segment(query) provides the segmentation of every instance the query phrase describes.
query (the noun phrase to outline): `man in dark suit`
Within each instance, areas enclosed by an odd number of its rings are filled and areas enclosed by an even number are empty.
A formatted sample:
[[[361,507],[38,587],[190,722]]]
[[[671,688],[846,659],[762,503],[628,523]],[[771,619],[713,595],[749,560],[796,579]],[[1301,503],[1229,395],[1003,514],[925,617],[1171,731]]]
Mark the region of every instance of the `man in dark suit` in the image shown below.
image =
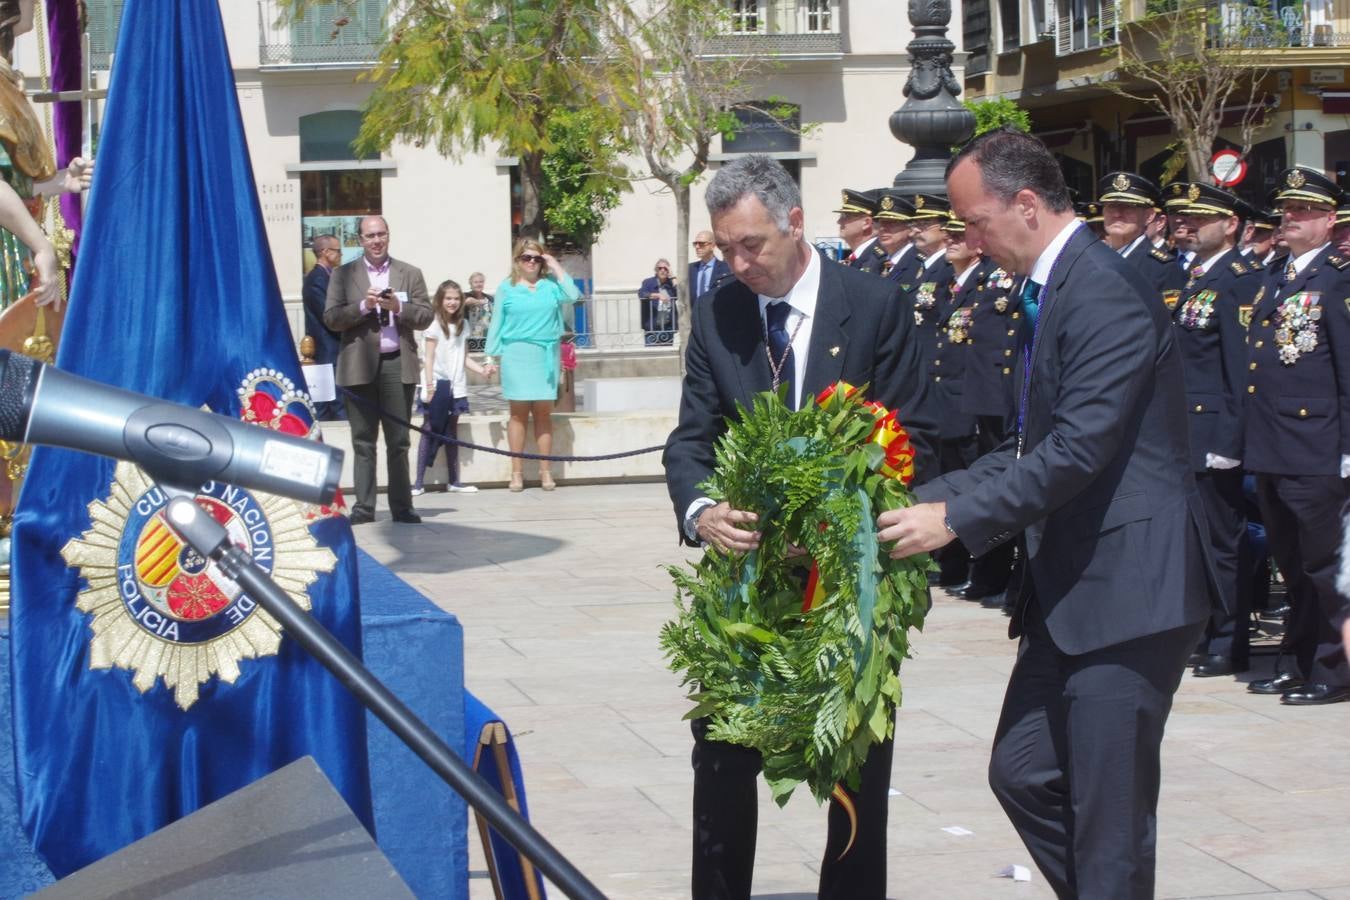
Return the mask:
[[[1244,464],[1256,477],[1257,498],[1273,559],[1285,577],[1291,605],[1282,648],[1293,656],[1297,670],[1280,669],[1273,678],[1250,682],[1249,692],[1279,695],[1285,705],[1317,705],[1350,700],[1350,669],[1340,637],[1345,610],[1334,586],[1342,507],[1350,496],[1346,479],[1350,474],[1350,304],[1350,257],[1341,256],[1330,240],[1342,192],[1330,178],[1314,170],[1296,166],[1283,173],[1274,201],[1282,213],[1281,233],[1290,248],[1284,271],[1267,280],[1264,295],[1253,308],[1250,328]]]
[[[1232,194],[1209,184],[1193,183],[1188,188],[1189,205],[1181,210],[1187,225],[1187,249],[1195,251],[1195,263],[1172,315],[1184,370],[1192,465],[1205,508],[1218,587],[1206,632],[1193,673],[1201,677],[1228,675],[1248,669],[1251,597],[1248,561],[1243,552],[1247,527],[1242,469],[1243,409],[1247,379],[1247,328],[1252,306],[1264,280],[1260,267],[1249,263],[1235,248],[1245,204]]]
[[[692,244],[697,259],[689,263],[687,286],[690,293],[691,305],[699,301],[718,287],[723,280],[731,278],[730,271],[725,262],[716,256],[714,252],[715,245],[713,232],[703,229],[695,235]]]
[[[758,155],[739,158],[722,167],[707,187],[706,198],[717,242],[735,277],[694,309],[678,425],[668,439],[663,460],[681,538],[690,543],[706,542],[723,551],[746,552],[759,546],[755,511],[734,509],[705,497],[698,486],[714,469],[714,445],[741,404],[749,406],[754,395],[782,383],[792,404],[810,403],[817,392],[840,380],[868,388],[869,398],[896,410],[916,446],[916,478],[932,474],[932,424],[909,319],[894,285],[830,263],[803,239],[804,217],[797,185],[777,161]],[[693,722],[694,815],[693,896],[697,898],[745,898],[750,896],[757,820],[756,779],[762,763],[756,750],[706,739],[707,720]],[[851,794],[859,819],[855,844],[845,853],[851,829],[846,811],[832,801],[820,882],[820,896],[862,900],[885,897],[887,799],[893,740],[875,745],[861,771],[860,791]]]
[[[1210,577],[1202,505],[1189,464],[1181,366],[1168,316],[1138,272],[1076,222],[1059,164],[1039,139],[1001,128],[975,138],[948,165],[947,186],[956,211],[967,224],[967,241],[1012,271],[1029,273],[1025,318],[1032,328],[1024,351],[1018,435],[965,471],[947,475],[917,490],[921,504],[879,516],[880,540],[894,541],[893,556],[931,551],[959,537],[973,553],[983,553],[1020,533],[1025,563],[1009,633],[1022,638],[996,733],[990,767],[990,785],[1058,897],[1152,897],[1161,739],[1176,688],[1209,610]]]
[[[315,345],[314,359],[316,363],[330,365],[336,362],[339,345],[339,335],[323,325],[323,315],[326,303],[327,289],[333,268],[341,263],[341,251],[338,239],[332,234],[315,236],[311,245],[317,263],[305,276],[302,289],[302,298],[304,307],[305,333],[313,338]],[[315,404],[316,414],[320,420],[346,419],[343,405],[335,401],[323,401]]]
[[[350,518],[353,525],[374,521],[376,486],[376,436],[383,429],[387,461],[388,500],[393,521],[414,524],[422,521],[412,506],[408,460],[409,438],[405,422],[410,418],[414,387],[421,377],[414,331],[428,327],[434,317],[421,270],[388,256],[389,229],[382,216],[364,216],[357,226],[364,255],[338,268],[330,278],[323,323],[342,335],[336,370],[336,383],[356,396],[344,398],[351,427],[354,462],[355,499]]]
[[[899,285],[906,294],[914,288],[922,268],[922,260],[911,239],[913,230],[912,216],[915,210],[909,196],[893,189],[885,189],[880,192],[877,212],[874,218],[874,226],[878,235],[878,243],[888,255],[878,274]]]
[[[877,191],[862,191],[843,189],[840,208],[834,211],[838,214],[837,222],[840,236],[848,247],[849,252],[842,261],[846,265],[856,269],[874,274],[879,273],[887,255],[876,239],[873,217],[877,210],[879,195]]]

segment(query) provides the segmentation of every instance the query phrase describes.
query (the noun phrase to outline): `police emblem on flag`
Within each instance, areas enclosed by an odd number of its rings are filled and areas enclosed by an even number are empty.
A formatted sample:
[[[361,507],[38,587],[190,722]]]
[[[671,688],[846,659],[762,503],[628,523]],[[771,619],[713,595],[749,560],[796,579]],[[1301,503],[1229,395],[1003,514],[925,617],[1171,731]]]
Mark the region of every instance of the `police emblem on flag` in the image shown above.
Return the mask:
[[[163,518],[169,497],[136,465],[124,461],[117,466],[108,497],[88,504],[92,527],[62,547],[62,558],[79,572],[89,586],[76,597],[77,608],[91,615],[90,669],[124,668],[134,672],[133,684],[144,694],[162,677],[180,709],[187,710],[198,700],[200,686],[215,676],[230,684],[240,676],[239,660],[277,654],[282,630],[273,618],[216,566],[181,540]],[[225,529],[232,543],[243,549],[306,611],[311,605],[307,590],[321,572],[333,571],[337,557],[310,534],[309,525],[316,519],[340,512],[212,481],[199,489],[195,502]],[[248,374],[239,390],[242,419],[288,433],[314,437],[318,434],[308,396],[275,370],[261,368]]]

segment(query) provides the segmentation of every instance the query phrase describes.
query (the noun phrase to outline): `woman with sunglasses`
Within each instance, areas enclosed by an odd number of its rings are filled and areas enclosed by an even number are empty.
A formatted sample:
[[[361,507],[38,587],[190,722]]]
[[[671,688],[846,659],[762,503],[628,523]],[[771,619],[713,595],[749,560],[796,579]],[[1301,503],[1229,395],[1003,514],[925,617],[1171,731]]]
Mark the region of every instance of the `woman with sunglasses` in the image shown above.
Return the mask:
[[[671,344],[676,327],[675,301],[677,290],[670,263],[664,259],[659,259],[654,266],[654,275],[645,279],[638,290],[641,325],[645,335],[644,344]]]
[[[511,275],[497,288],[485,352],[499,361],[503,396],[509,403],[508,446],[513,453],[524,452],[526,421],[532,414],[539,455],[548,456],[552,449],[552,412],[559,390],[560,342],[564,327],[562,305],[578,301],[580,293],[559,262],[534,239],[522,238],[515,243]],[[523,490],[523,459],[512,456],[509,489],[515,493]],[[540,480],[542,489],[549,492],[556,487],[548,462],[540,460]]]

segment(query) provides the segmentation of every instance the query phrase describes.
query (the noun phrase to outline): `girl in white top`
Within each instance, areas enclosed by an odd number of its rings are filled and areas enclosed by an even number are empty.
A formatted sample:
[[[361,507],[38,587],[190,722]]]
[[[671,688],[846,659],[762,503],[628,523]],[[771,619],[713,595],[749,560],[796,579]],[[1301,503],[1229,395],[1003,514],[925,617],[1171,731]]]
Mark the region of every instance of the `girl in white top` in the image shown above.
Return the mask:
[[[443,445],[446,449],[448,478],[450,492],[477,492],[477,487],[461,483],[459,476],[458,446],[442,439],[455,439],[459,416],[469,412],[465,368],[484,376],[491,376],[497,369],[492,363],[480,364],[469,358],[467,352],[468,331],[465,326],[465,309],[462,290],[455,281],[447,280],[439,284],[433,302],[435,319],[425,332],[423,396],[430,397],[429,409],[423,424],[436,438],[424,433],[420,437],[416,478],[412,491],[414,496],[424,493],[424,475]]]

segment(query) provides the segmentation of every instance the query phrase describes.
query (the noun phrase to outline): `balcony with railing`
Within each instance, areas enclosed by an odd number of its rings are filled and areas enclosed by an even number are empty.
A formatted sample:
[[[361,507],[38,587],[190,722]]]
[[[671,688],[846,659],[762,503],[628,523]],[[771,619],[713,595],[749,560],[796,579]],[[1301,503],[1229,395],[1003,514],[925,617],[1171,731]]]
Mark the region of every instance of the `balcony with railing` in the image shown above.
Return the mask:
[[[725,0],[730,13],[730,32],[713,42],[709,49],[715,55],[756,56],[773,56],[781,58],[839,58],[844,53],[840,26],[839,0]]]
[[[1283,49],[1288,48],[1313,49],[1350,47],[1350,0],[1310,0],[1302,3],[1262,2],[1226,2],[1209,0],[1210,46],[1258,49]]]
[[[276,0],[258,0],[259,48],[260,66],[268,67],[342,68],[368,66],[377,59],[381,45],[387,0],[359,0],[353,3],[314,5],[308,8],[304,16],[292,22],[279,25],[280,5]]]

